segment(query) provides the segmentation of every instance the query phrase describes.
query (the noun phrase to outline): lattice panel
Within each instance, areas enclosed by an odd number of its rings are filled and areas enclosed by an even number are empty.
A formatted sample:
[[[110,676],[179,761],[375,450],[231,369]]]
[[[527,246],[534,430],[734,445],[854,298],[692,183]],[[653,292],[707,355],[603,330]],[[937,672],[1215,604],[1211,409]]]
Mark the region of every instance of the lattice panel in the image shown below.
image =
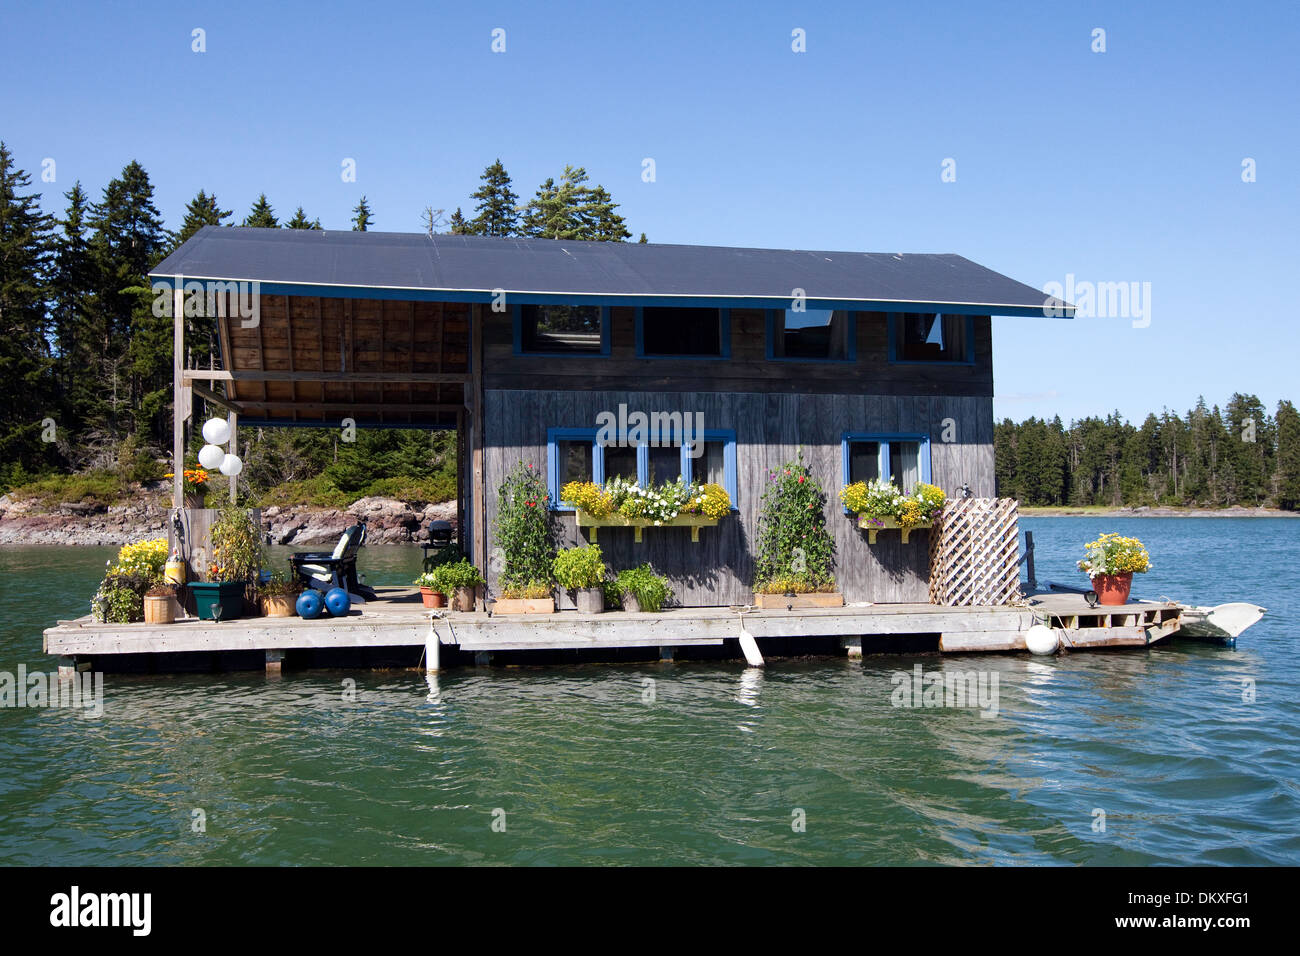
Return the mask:
[[[930,533],[930,570],[929,599],[932,604],[947,606],[997,606],[1017,603],[1021,600],[1018,552],[1018,502],[1013,499],[966,498],[949,500],[936,518]]]

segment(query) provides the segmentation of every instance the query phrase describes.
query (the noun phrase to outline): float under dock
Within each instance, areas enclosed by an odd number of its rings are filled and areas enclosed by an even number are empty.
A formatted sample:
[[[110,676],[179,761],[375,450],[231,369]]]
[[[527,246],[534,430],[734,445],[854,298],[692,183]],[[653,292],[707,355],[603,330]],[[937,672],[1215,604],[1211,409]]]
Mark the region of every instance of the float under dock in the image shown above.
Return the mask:
[[[851,653],[886,651],[898,645],[891,638],[928,635],[940,651],[959,653],[1025,650],[1024,634],[1033,624],[1044,623],[1056,630],[1062,649],[1147,646],[1177,633],[1181,607],[1169,601],[1089,608],[1078,594],[1032,595],[1024,607],[945,607],[926,604],[886,604],[804,609],[682,608],[656,613],[605,612],[594,616],[566,610],[552,614],[504,615],[479,612],[427,611],[414,588],[379,588],[379,599],[356,608],[347,617],[315,619],[254,617],[217,622],[189,618],[165,625],[96,623],[88,617],[62,622],[44,632],[44,651],[65,659],[64,665],[112,655],[155,655],[265,651],[267,663],[282,660],[285,651],[426,647],[435,634],[438,644],[469,652],[591,650],[716,646],[739,639],[742,627],[757,640],[784,639],[787,650],[801,639],[835,638]]]

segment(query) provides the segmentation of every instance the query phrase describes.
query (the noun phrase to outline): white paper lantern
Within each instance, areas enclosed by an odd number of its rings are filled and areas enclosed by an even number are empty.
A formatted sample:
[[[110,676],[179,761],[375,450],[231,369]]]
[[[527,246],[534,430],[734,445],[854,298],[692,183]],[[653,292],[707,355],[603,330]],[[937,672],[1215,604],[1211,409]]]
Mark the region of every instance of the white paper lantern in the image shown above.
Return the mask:
[[[198,456],[199,463],[206,469],[211,470],[219,468],[223,463],[227,453],[220,447],[214,444],[206,444],[200,450]]]
[[[225,419],[213,418],[205,422],[202,428],[202,434],[206,442],[213,445],[224,445],[230,437],[230,431],[228,423]]]
[[[227,454],[221,463],[219,469],[222,474],[231,477],[235,477],[239,475],[242,470],[243,466],[242,460],[237,456],[232,454]]]

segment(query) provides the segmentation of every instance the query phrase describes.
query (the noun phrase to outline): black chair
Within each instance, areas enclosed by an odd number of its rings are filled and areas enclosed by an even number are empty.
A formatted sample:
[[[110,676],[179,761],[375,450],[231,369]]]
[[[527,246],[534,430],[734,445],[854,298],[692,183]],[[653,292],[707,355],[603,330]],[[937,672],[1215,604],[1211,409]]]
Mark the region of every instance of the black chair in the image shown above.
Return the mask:
[[[365,542],[367,528],[364,522],[346,528],[333,552],[313,551],[298,552],[288,557],[293,575],[303,586],[323,591],[336,587],[345,588],[353,604],[377,599],[376,591],[359,582],[356,565],[358,552]]]
[[[461,556],[458,542],[453,539],[451,522],[444,520],[432,520],[429,525],[429,541],[422,545],[424,570],[429,571],[440,565],[458,560]]]

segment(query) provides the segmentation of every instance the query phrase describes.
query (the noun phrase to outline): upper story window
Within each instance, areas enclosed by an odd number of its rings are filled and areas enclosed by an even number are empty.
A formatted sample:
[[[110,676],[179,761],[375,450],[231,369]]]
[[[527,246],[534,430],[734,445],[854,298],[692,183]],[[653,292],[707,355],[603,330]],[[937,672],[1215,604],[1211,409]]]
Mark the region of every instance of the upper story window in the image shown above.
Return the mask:
[[[973,316],[937,313],[896,313],[889,316],[890,361],[902,362],[974,363],[973,322]]]
[[[644,307],[637,311],[637,356],[646,357],[726,358],[730,355],[729,313],[725,309],[684,307]]]
[[[859,433],[846,433],[842,439],[843,475],[845,484],[880,479],[894,483],[905,493],[910,494],[919,482],[929,482],[931,473],[929,438],[921,435],[890,435]]]
[[[528,355],[578,355],[597,356],[610,354],[608,310],[602,306],[580,305],[543,304],[517,306],[515,312],[516,329],[515,344],[517,353]]]
[[[769,311],[768,334],[768,358],[811,361],[850,361],[854,359],[854,341],[852,314],[845,310],[811,309],[800,310],[786,309]]]

